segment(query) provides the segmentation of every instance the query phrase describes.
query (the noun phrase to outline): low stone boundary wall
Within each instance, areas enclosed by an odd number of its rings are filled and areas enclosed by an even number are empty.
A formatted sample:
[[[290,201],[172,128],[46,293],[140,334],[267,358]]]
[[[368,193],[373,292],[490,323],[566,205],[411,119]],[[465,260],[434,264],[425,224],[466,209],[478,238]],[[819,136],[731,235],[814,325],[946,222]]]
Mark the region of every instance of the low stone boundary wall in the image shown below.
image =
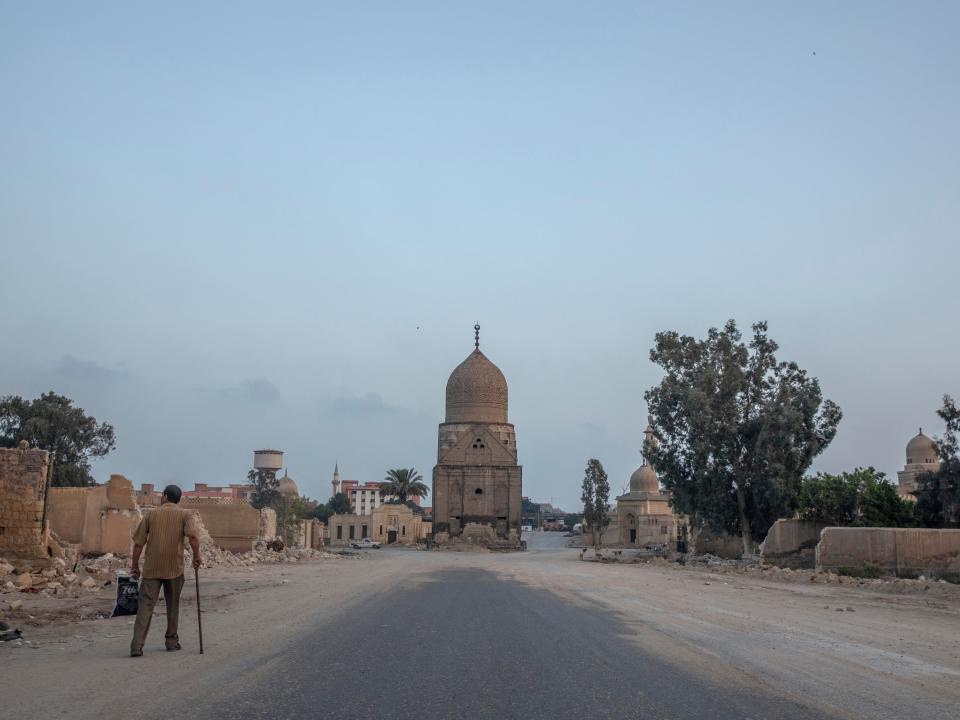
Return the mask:
[[[813,521],[796,519],[780,519],[774,523],[760,547],[761,560],[782,567],[812,569],[816,562],[816,548],[822,531],[828,525]]]
[[[261,536],[262,513],[246,503],[228,504],[195,502],[185,498],[179,505],[183,508],[198,512],[214,544],[224,550],[236,553],[243,553],[251,550],[255,541]],[[275,529],[275,516],[272,510],[263,511],[274,516],[273,525]],[[269,524],[268,520],[262,524]]]
[[[893,528],[846,528],[830,527],[823,530],[816,554],[817,569],[861,572],[865,569],[877,569],[881,572],[906,577],[925,575],[937,577],[946,575],[960,577],[960,530]]]

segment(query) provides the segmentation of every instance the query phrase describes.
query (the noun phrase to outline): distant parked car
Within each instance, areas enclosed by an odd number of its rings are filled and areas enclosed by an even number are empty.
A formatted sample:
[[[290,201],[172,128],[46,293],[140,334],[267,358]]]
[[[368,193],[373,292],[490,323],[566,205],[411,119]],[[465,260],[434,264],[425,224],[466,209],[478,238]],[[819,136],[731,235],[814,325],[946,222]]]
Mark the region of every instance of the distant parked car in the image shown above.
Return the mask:
[[[523,525],[522,528],[522,532],[532,532],[534,528],[530,525]]]
[[[374,549],[378,549],[382,546],[379,543],[369,538],[365,538],[358,541],[352,541],[350,544],[351,548],[358,549],[370,548]]]

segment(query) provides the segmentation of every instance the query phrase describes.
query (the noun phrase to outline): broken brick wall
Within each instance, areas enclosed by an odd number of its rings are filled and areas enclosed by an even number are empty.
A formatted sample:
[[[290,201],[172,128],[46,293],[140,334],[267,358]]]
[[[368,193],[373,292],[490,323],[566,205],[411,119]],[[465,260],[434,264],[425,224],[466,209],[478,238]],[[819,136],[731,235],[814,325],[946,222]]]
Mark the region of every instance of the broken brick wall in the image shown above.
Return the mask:
[[[137,504],[132,482],[122,475],[113,474],[106,484],[80,488],[51,488],[48,494],[47,514],[49,527],[60,538],[68,542],[79,544],[83,553],[113,553],[119,555],[130,555],[132,548],[132,535],[143,516]]]
[[[21,442],[18,448],[0,449],[0,556],[26,558],[47,558],[46,535],[44,525],[44,507],[51,462],[49,452],[30,448],[26,442]]]

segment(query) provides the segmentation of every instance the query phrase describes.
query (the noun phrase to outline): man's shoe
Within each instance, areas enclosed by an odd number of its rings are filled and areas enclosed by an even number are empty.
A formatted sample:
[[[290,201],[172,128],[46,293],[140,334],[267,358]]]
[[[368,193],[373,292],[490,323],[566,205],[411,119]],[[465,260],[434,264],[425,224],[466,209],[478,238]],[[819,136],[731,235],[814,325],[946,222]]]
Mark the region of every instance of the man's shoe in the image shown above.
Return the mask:
[[[140,657],[144,654],[143,653],[142,649],[132,649],[130,652],[130,657]]]
[[[180,644],[178,643],[174,643],[176,644],[170,644],[166,645],[166,649],[169,653],[170,652],[178,651],[182,649]]]

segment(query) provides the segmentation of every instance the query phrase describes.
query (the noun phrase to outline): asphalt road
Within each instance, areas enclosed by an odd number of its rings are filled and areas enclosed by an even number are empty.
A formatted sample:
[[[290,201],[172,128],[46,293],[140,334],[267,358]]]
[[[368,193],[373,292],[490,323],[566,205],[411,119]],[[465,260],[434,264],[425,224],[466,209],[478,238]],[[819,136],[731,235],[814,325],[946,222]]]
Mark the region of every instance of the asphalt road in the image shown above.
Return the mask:
[[[263,658],[256,683],[222,693],[213,687],[208,695],[183,704],[182,711],[198,718],[291,718],[318,717],[441,720],[451,719],[566,718],[815,718],[821,716],[790,701],[765,695],[760,688],[712,686],[638,649],[615,615],[600,608],[572,605],[554,595],[481,568],[440,569],[357,603],[346,616],[309,628],[281,650]],[[559,534],[533,541],[533,552],[545,552],[558,545]]]

